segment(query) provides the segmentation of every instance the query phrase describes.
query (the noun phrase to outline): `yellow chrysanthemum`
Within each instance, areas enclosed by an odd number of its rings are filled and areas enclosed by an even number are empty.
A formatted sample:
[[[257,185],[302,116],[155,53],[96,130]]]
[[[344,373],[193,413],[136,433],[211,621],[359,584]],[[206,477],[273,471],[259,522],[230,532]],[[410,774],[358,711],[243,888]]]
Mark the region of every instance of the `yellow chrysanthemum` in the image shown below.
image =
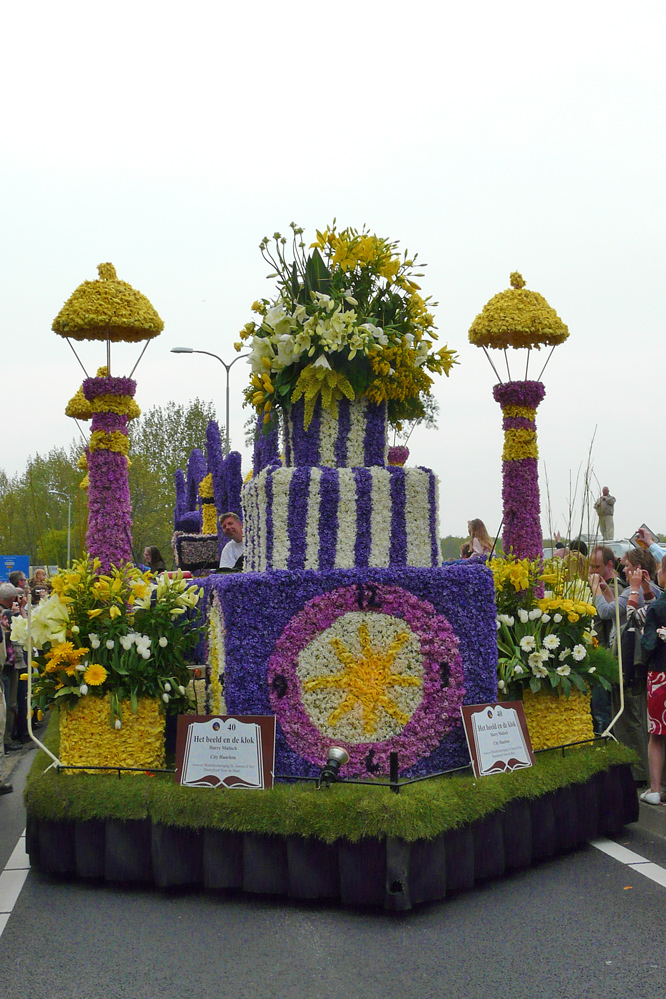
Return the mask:
[[[593,738],[592,716],[590,710],[590,695],[572,687],[568,697],[555,695],[541,690],[535,694],[528,690],[523,691],[523,706],[533,749],[538,750],[571,742],[586,740]]]

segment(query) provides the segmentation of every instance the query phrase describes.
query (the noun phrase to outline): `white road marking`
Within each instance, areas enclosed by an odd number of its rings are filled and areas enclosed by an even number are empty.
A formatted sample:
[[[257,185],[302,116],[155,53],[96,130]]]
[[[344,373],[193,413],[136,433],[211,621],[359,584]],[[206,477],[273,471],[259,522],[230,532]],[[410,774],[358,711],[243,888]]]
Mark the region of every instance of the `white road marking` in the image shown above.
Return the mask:
[[[18,841],[16,846],[10,857],[4,870],[0,875],[0,936],[2,935],[14,906],[19,896],[30,868],[29,858],[25,849],[25,829]]]
[[[603,838],[599,838],[590,841],[590,845],[658,884],[666,887],[666,870],[631,850],[613,841]]]

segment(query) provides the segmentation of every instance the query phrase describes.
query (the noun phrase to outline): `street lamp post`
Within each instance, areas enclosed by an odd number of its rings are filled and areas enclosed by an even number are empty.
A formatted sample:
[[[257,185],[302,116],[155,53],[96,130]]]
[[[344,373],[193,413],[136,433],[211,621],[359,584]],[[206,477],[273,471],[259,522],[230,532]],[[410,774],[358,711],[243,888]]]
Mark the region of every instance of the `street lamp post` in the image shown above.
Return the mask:
[[[71,559],[71,499],[67,494],[55,489],[49,489],[49,494],[57,495],[67,500],[68,504],[68,521],[67,544],[67,566],[69,567]]]
[[[215,354],[207,351],[199,350],[187,347],[175,347],[170,349],[172,353],[180,354],[187,353],[187,354],[196,353],[204,354],[216,358],[224,366],[226,373],[226,413],[225,436],[225,456],[229,454],[230,448],[229,424],[230,416],[230,399],[229,376],[231,367],[241,358],[249,356],[248,354],[239,354],[231,363],[227,364],[222,358]]]

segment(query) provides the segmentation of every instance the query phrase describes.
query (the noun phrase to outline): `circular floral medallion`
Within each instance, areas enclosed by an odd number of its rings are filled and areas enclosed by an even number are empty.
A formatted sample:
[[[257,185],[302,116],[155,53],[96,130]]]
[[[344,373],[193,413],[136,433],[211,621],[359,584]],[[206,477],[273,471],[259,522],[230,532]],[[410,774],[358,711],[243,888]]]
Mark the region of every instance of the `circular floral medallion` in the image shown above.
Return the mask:
[[[343,744],[351,758],[344,771],[350,775],[388,773],[389,753],[397,750],[402,771],[433,751],[458,720],[463,696],[463,673],[457,638],[449,622],[428,602],[399,587],[361,582],[314,598],[288,624],[279,638],[267,669],[271,703],[289,745],[303,758],[319,766],[324,765],[330,745]]]

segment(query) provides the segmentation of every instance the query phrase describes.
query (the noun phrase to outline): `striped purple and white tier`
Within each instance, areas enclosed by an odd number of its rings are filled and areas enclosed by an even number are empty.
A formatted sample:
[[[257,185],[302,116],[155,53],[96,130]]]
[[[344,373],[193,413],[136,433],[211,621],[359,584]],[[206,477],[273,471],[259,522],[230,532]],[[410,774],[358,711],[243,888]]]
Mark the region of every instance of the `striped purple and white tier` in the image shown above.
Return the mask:
[[[375,405],[362,398],[351,403],[345,398],[338,403],[337,414],[328,409],[323,409],[318,400],[308,430],[304,428],[304,403],[302,399],[292,406],[285,422],[285,463],[289,466],[324,466],[329,467],[384,466],[387,462],[387,421],[385,404]]]
[[[245,549],[244,571],[250,571],[388,567],[428,567],[441,565],[438,531],[438,482],[430,469],[371,466],[348,468],[274,466],[265,469],[244,487],[242,497]]]

